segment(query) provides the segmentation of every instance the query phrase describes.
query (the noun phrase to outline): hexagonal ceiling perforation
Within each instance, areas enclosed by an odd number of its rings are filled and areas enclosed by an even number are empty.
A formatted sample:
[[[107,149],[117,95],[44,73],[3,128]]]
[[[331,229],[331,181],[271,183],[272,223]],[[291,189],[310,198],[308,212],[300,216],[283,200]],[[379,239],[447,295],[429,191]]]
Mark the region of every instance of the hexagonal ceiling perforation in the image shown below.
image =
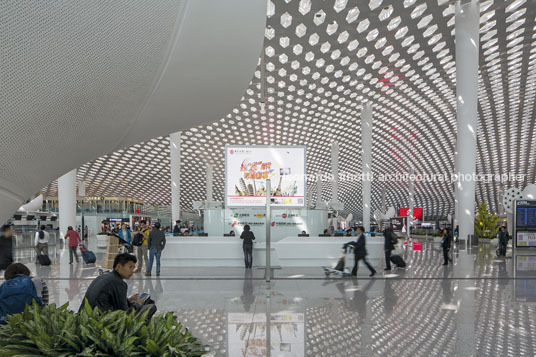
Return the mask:
[[[224,148],[225,144],[264,145],[307,145],[307,169],[309,173],[330,171],[330,142],[337,141],[340,145],[339,165],[341,171],[358,174],[361,170],[360,110],[364,101],[373,102],[373,147],[364,149],[372,150],[374,174],[406,172],[411,163],[417,173],[453,173],[456,124],[454,29],[454,1],[388,0],[354,1],[273,0],[268,2],[267,24],[265,33],[264,88],[261,84],[261,62],[239,106],[219,121],[183,132],[181,194],[183,209],[191,209],[192,201],[204,200],[205,162],[214,164],[214,198],[223,202],[224,178]],[[499,174],[511,172],[528,174],[529,183],[535,180],[534,99],[536,53],[535,26],[536,2],[523,0],[489,0],[480,3],[480,58],[478,152],[477,172]],[[161,137],[102,157],[81,167],[77,176],[88,183],[87,195],[122,195],[142,199],[149,203],[170,204],[169,140]],[[445,182],[420,182],[416,188],[416,207],[423,207],[427,216],[443,216],[453,211],[453,185]],[[381,206],[381,190],[385,188],[388,205],[407,207],[407,183],[374,181],[372,211]],[[339,198],[356,217],[361,216],[361,181],[347,181],[339,183]],[[497,210],[501,185],[478,183],[476,197]],[[42,190],[48,195],[55,195],[58,187],[56,181]],[[330,184],[325,183],[322,198],[327,201],[331,197]],[[316,201],[316,184],[309,182],[310,200]],[[261,106],[263,93],[266,105]]]

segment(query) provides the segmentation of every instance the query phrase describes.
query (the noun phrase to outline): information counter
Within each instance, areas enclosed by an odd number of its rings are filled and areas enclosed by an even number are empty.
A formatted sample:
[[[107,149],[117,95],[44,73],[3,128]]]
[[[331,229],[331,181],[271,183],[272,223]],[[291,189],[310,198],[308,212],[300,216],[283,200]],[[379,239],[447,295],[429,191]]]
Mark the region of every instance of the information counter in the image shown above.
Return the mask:
[[[167,243],[161,258],[162,266],[169,267],[244,267],[244,257],[242,247],[242,240],[238,237],[209,236],[205,237],[192,236],[192,237],[167,236]],[[309,267],[334,265],[341,256],[343,244],[357,238],[355,237],[287,237],[271,244],[271,265],[285,267]],[[383,258],[383,237],[367,238],[367,259],[374,263],[379,259]],[[265,266],[266,247],[265,242],[255,242],[253,253],[253,266]]]

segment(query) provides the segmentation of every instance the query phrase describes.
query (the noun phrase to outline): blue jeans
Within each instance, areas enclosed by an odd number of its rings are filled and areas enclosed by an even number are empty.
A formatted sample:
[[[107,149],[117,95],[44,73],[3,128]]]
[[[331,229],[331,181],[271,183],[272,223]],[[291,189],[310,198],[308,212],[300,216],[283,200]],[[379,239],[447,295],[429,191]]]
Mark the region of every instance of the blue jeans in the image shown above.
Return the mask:
[[[149,262],[147,270],[148,273],[151,273],[152,268],[154,259],[156,255],[156,273],[159,274],[160,272],[160,263],[161,251],[156,248],[151,248],[150,251],[149,256],[150,254],[149,261]]]

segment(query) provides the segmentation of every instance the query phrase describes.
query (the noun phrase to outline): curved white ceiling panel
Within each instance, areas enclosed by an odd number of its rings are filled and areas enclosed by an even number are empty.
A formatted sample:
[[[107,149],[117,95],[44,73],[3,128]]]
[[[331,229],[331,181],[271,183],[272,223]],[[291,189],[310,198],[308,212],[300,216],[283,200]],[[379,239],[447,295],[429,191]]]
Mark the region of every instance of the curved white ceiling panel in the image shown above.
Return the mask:
[[[213,121],[229,112],[239,101],[253,74],[262,48],[266,9],[266,0],[161,0],[157,1],[135,0],[117,0],[108,2],[96,1],[70,2],[60,1],[0,2],[0,118],[3,139],[0,144],[0,220],[6,219],[26,199],[44,185],[68,171],[109,152],[161,135]]]
[[[372,147],[363,149],[372,151],[374,175],[407,173],[410,163],[418,174],[449,174],[454,171],[454,154],[456,135],[456,84],[454,2],[446,0],[269,0],[265,33],[265,68],[258,67],[239,105],[209,125],[197,126],[183,132],[181,194],[183,209],[192,209],[191,201],[204,200],[205,162],[214,164],[214,199],[223,200],[224,186],[224,144],[279,145],[307,145],[307,172],[330,172],[330,142],[339,141],[339,166],[341,171],[354,174],[361,172],[361,105],[365,100],[373,103],[373,120]],[[480,38],[479,113],[477,174],[527,174],[524,182],[478,182],[476,193],[477,201],[485,201],[493,210],[497,209],[501,191],[512,186],[522,187],[536,180],[536,119],[536,0],[480,0]],[[167,137],[159,137],[113,153],[80,167],[79,177],[87,182],[90,195],[120,195],[143,199],[147,202],[168,204],[170,200],[169,145]],[[438,217],[454,211],[454,185],[440,180],[435,182],[419,182],[416,186],[416,207],[423,207],[425,216]],[[372,186],[372,212],[381,207],[382,189],[386,191],[387,206],[404,207],[408,201],[407,182],[382,182],[376,179]],[[361,216],[361,181],[352,180],[339,183],[339,198],[356,218]],[[330,184],[325,183],[322,199],[331,199]],[[266,106],[262,107],[261,73],[264,68],[264,94]],[[316,201],[316,184],[309,182],[312,202]],[[54,196],[54,183],[43,191]]]

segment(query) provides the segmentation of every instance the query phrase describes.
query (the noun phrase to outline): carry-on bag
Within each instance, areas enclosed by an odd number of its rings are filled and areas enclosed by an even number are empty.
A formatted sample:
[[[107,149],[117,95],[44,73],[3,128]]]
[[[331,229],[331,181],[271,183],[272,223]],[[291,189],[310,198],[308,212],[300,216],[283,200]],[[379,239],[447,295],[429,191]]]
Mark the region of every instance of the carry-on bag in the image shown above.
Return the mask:
[[[48,255],[39,255],[37,259],[38,259],[39,264],[43,265],[41,266],[46,266],[51,265],[51,261]]]
[[[86,264],[91,264],[96,262],[96,257],[94,253],[93,252],[86,249],[83,252],[81,248],[81,250],[82,258]]]
[[[390,261],[396,265],[398,267],[402,268],[406,267],[406,263],[400,255],[391,255],[390,257]]]

